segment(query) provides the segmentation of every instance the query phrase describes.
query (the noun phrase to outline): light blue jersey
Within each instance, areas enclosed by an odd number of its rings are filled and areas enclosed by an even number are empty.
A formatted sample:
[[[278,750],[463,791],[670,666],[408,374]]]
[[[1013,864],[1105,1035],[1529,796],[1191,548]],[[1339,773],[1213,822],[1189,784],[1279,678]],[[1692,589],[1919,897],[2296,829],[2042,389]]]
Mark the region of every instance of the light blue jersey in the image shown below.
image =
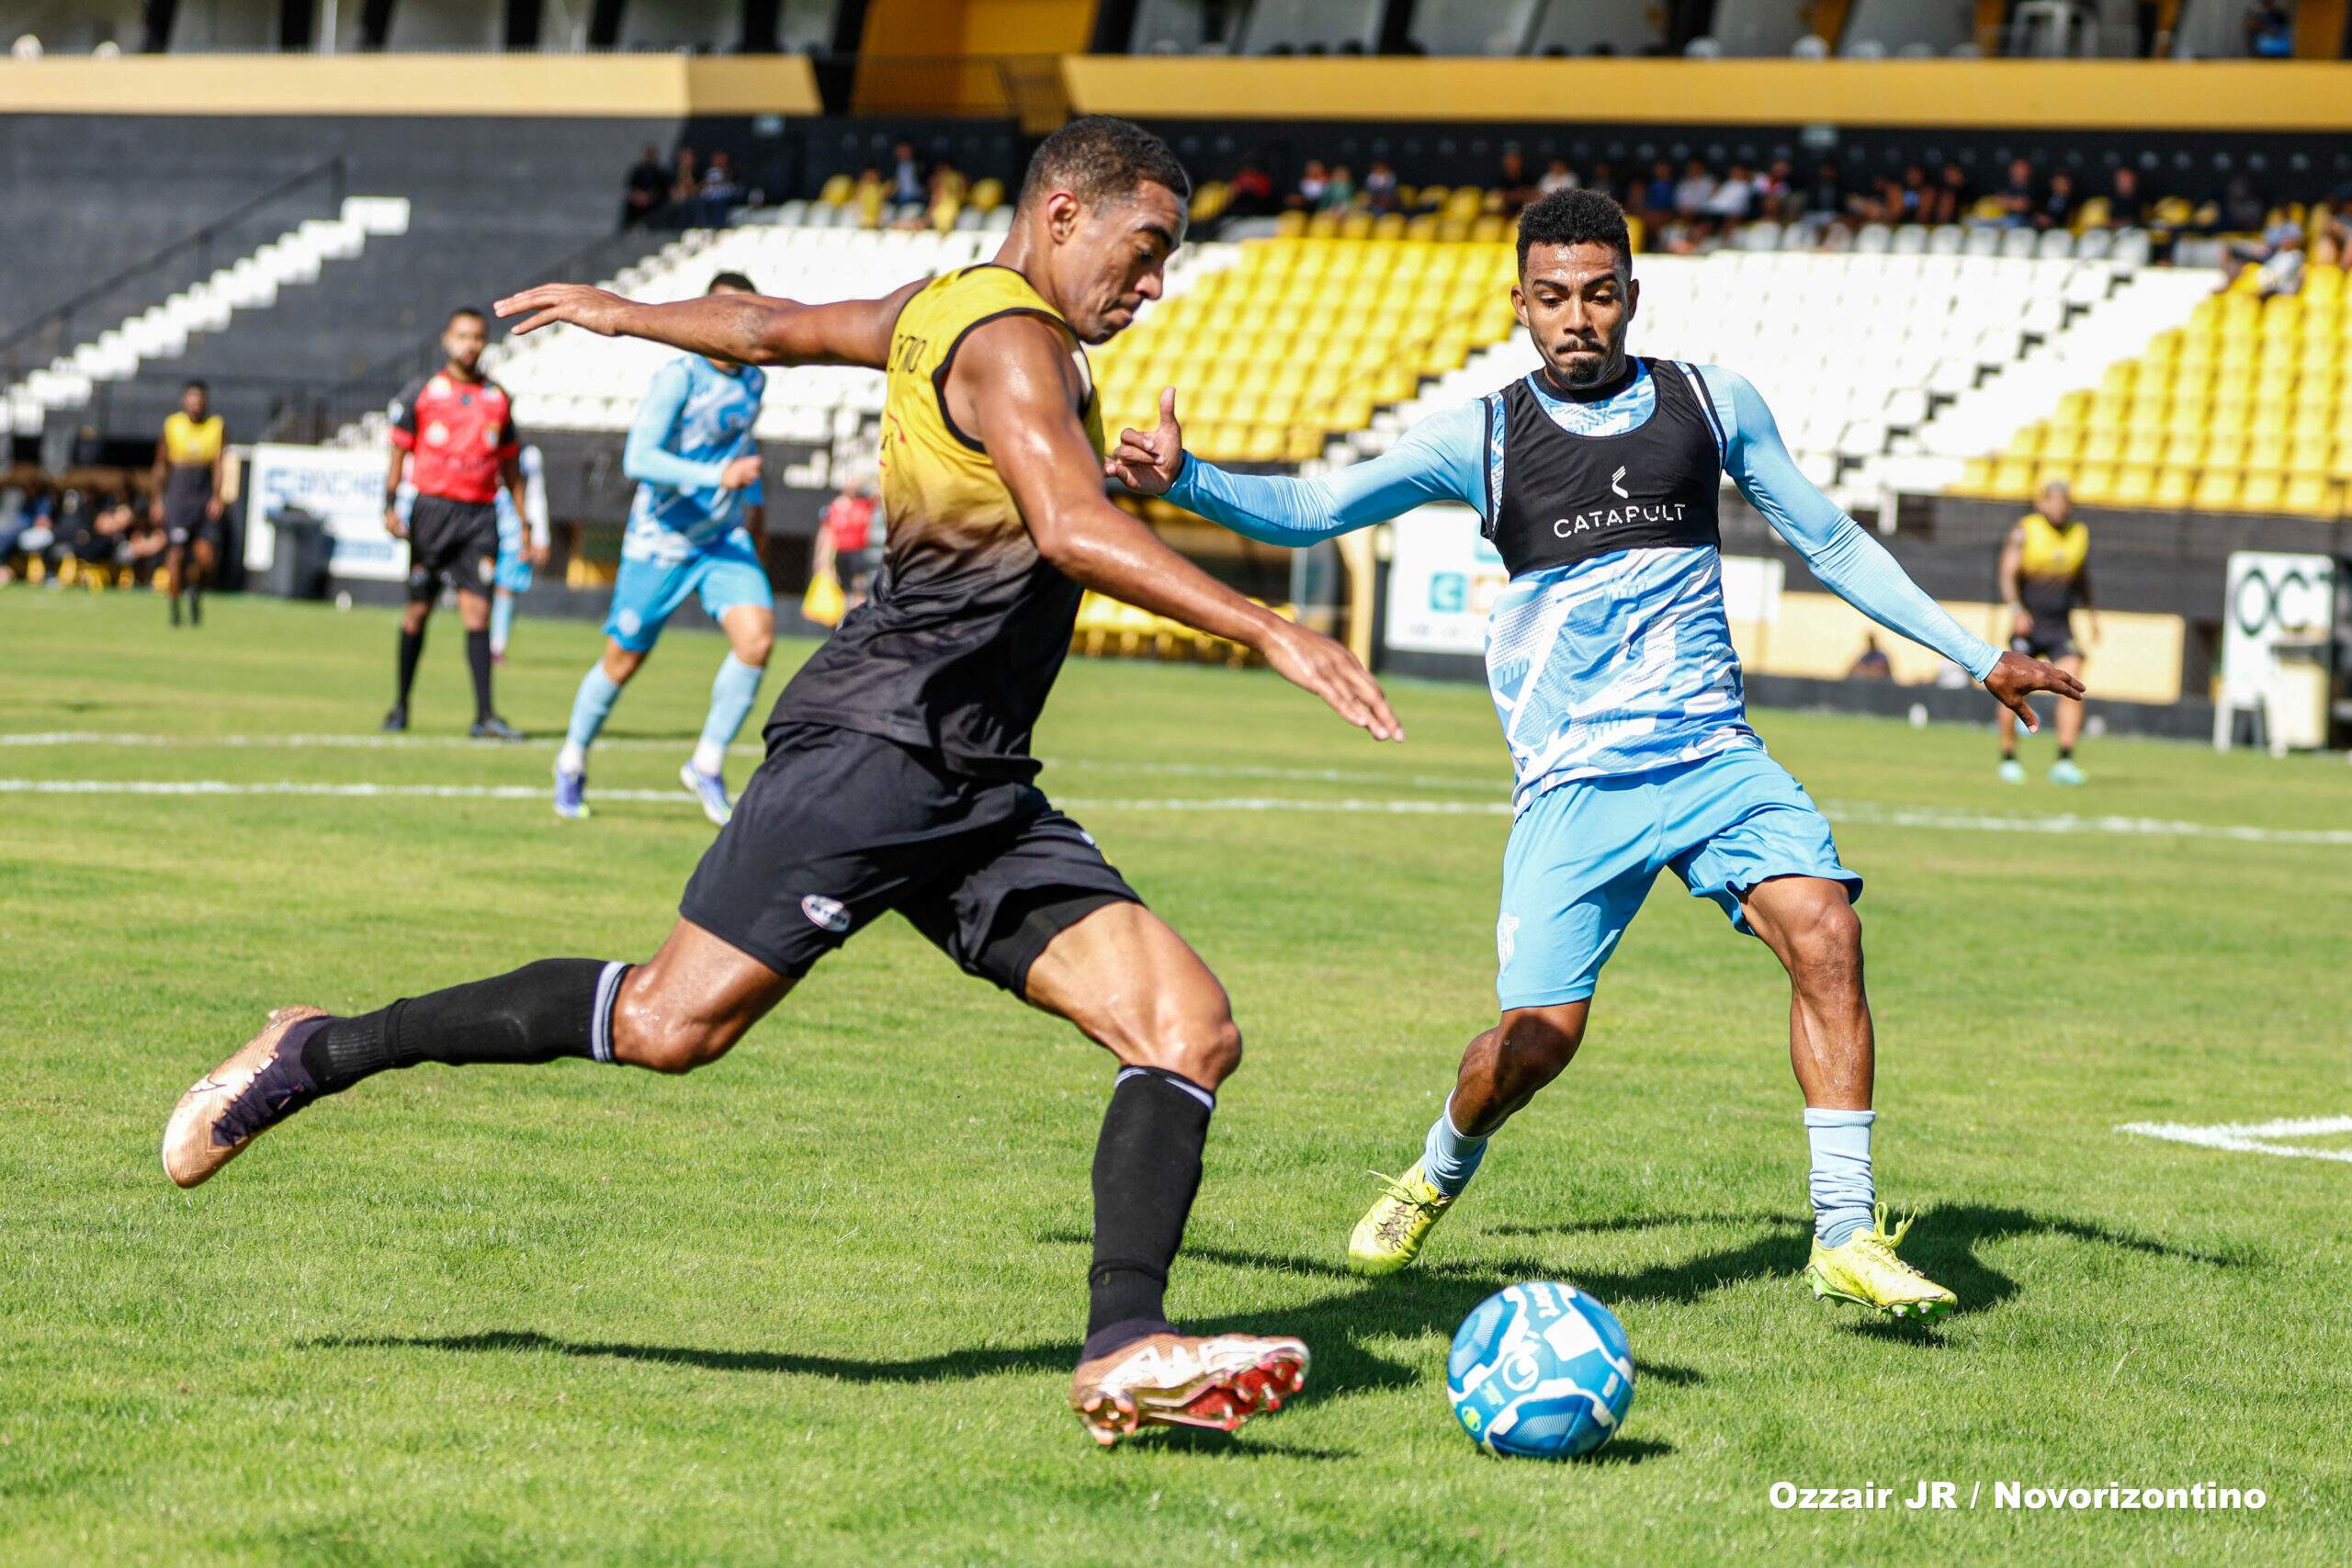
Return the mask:
[[[675,565],[726,540],[737,528],[744,507],[763,502],[760,484],[729,491],[718,479],[729,460],[756,453],[753,431],[764,389],[765,373],[753,366],[723,371],[700,355],[682,355],[657,370],[627,438],[624,472],[639,482],[623,546],[623,559]]]
[[[1521,574],[1498,595],[1490,614],[1486,651],[1490,690],[1514,762],[1516,808],[1522,813],[1544,792],[1570,781],[1643,774],[1761,743],[1749,725],[1722,592],[1720,554],[1713,547],[1632,547]],[[1251,538],[1297,547],[1392,518],[1428,502],[1456,502],[1478,510],[1491,529],[1510,457],[1499,410],[1490,397],[1427,418],[1384,455],[1318,479],[1235,475],[1189,457],[1168,499]],[[1719,367],[1658,364],[1657,374],[1692,377],[1714,419],[1722,470],[1836,593],[1883,626],[1943,653],[1981,681],[2000,657],[1914,585],[1883,547],[1798,471],[1763,400],[1745,378]],[[1554,396],[1537,373],[1527,379],[1546,414],[1570,435],[1612,438],[1640,429],[1658,410],[1652,373],[1638,362],[1629,385],[1608,398],[1577,402]],[[1561,528],[1612,527],[1605,511],[1562,517]]]

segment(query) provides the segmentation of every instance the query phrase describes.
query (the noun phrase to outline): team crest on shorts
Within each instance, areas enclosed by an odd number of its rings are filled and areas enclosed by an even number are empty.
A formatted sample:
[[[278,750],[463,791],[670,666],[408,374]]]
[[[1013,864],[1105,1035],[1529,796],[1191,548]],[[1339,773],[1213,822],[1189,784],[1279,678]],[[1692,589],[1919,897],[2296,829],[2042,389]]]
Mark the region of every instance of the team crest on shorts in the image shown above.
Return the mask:
[[[495,561],[489,558],[483,558],[478,563],[478,572],[481,581],[486,586],[494,582],[495,571]]]
[[[821,929],[836,933],[844,933],[850,929],[851,918],[846,907],[837,899],[812,894],[804,897],[800,901],[800,908],[807,919]]]

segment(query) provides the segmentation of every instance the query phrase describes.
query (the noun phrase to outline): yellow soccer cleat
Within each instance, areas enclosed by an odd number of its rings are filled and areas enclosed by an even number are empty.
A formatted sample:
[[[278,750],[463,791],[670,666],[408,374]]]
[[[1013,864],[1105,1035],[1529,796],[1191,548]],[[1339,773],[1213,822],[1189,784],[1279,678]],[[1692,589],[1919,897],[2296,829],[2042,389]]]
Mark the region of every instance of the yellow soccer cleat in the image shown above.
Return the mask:
[[[1419,1161],[1398,1178],[1380,1177],[1388,1187],[1354,1228],[1349,1245],[1349,1268],[1356,1273],[1374,1276],[1396,1272],[1415,1261],[1433,1226],[1455,1200],[1429,1182]]]
[[[1910,1229],[1913,1220],[1906,1217],[1890,1234],[1886,1229],[1886,1207],[1879,1204],[1871,1226],[1857,1232],[1838,1248],[1826,1247],[1816,1235],[1804,1275],[1817,1299],[1831,1297],[1854,1302],[1900,1318],[1929,1321],[1955,1311],[1958,1298],[1951,1292],[1932,1281],[1898,1258],[1894,1249]]]

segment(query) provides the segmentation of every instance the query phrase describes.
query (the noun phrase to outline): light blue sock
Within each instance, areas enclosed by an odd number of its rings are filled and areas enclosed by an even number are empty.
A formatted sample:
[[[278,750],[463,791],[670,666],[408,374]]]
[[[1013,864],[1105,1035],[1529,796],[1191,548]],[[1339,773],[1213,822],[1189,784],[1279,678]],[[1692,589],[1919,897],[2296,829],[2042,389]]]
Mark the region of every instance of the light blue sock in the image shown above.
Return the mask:
[[[695,765],[705,774],[715,776],[721,772],[725,751],[739,732],[756,698],[763,674],[763,666],[744,663],[729,652],[713,680],[709,709],[695,753]]]
[[[1872,1224],[1875,1195],[1871,1167],[1871,1141],[1875,1111],[1807,1108],[1803,1115],[1811,1152],[1810,1191],[1818,1239],[1827,1247],[1840,1247],[1858,1231]]]
[[[1451,1096],[1445,1108],[1432,1124],[1426,1137],[1422,1160],[1423,1172],[1430,1182],[1448,1196],[1457,1195],[1466,1186],[1483,1160],[1488,1141],[1485,1136],[1471,1138],[1460,1133],[1450,1120]]]
[[[490,627],[491,644],[493,654],[503,654],[508,645],[514,614],[515,598],[512,593],[500,592],[493,595]]]
[[[601,661],[592,667],[580,682],[571,714],[565,748],[560,761],[571,765],[566,771],[584,771],[584,750],[595,739],[623,688],[605,673]]]

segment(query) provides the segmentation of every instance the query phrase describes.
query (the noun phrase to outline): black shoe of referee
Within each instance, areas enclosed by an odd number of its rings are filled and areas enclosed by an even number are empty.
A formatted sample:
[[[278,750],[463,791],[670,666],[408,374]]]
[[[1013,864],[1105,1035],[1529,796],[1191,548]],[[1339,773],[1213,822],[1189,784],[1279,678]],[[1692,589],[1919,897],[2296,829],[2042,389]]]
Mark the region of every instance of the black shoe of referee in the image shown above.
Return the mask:
[[[510,726],[501,717],[493,714],[478,719],[469,729],[470,738],[477,739],[490,739],[507,742],[519,742],[527,739],[525,734]]]
[[[408,714],[405,705],[396,705],[388,711],[379,728],[382,732],[390,733],[405,732],[408,728]]]

